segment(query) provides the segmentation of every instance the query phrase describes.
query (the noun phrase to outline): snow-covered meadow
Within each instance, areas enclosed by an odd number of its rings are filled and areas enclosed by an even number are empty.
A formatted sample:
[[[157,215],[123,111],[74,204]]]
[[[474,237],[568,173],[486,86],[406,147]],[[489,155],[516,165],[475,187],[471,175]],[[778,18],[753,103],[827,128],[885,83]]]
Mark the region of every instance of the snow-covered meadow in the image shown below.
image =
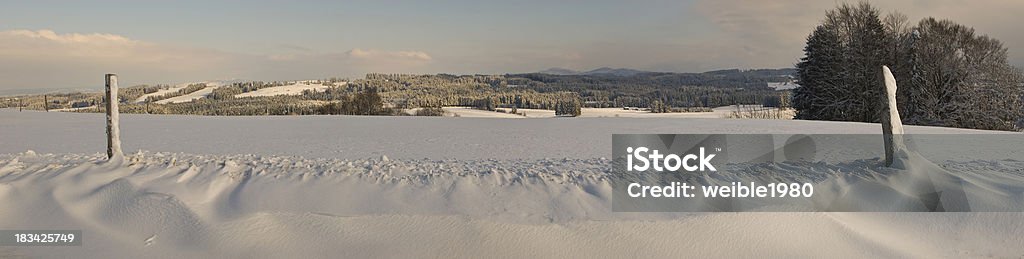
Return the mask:
[[[0,205],[0,229],[83,229],[84,247],[0,247],[0,256],[83,257],[92,258],[131,257],[549,257],[906,257],[1024,257],[1024,213],[612,213],[608,177],[611,134],[630,133],[879,134],[879,124],[780,120],[627,118],[558,118],[521,120],[489,118],[337,116],[224,117],[121,115],[121,135],[126,157],[121,161],[106,162],[103,114],[25,112],[0,109]],[[944,168],[972,168],[997,173],[1010,183],[1024,178],[1024,151],[990,149],[992,142],[948,142],[944,148],[920,147],[921,151],[955,147],[991,158],[983,162],[938,152],[924,155]],[[831,172],[863,172],[883,174],[876,154],[839,153],[822,154],[828,158],[848,163],[796,163],[777,168],[778,175],[799,174],[824,168]],[[907,126],[908,134],[1006,134],[1001,132]],[[863,149],[881,148],[881,137],[874,143],[865,141]],[[1019,194],[1023,186],[1000,186]]]
[[[234,95],[238,98],[245,97],[276,96],[281,95],[300,95],[304,91],[308,90],[312,91],[321,92],[325,91],[329,86],[318,82],[308,81],[298,81],[288,85],[277,86],[259,89],[255,91]],[[341,82],[336,86],[344,86],[346,82]]]
[[[752,110],[759,110],[775,112],[776,108],[765,108],[758,105],[742,105],[741,107],[731,106],[726,106],[713,108],[711,112],[685,112],[663,113],[653,113],[649,111],[636,108],[629,109],[617,108],[582,108],[580,118],[706,118],[728,118],[733,112],[743,113]],[[517,109],[517,114],[507,113],[511,110],[508,108],[503,108],[504,112],[488,111],[467,107],[444,107],[447,116],[478,118],[556,118],[554,110],[534,109]],[[791,110],[781,111],[785,113],[785,117],[792,118],[793,114]]]
[[[182,103],[190,102],[204,98],[210,95],[217,88],[235,83],[242,82],[239,80],[227,80],[223,81],[210,81],[178,84],[155,92],[143,95],[134,100],[134,103],[144,103],[149,97],[157,97],[179,91],[193,84],[203,83],[206,87],[190,93],[156,101],[155,103],[161,104]],[[235,97],[241,98],[246,97],[257,97],[287,95],[299,95],[306,90],[321,92],[330,87],[316,80],[304,80],[300,81],[293,81],[286,85],[268,87],[245,93],[235,95]],[[336,86],[343,86],[347,82],[341,82]]]

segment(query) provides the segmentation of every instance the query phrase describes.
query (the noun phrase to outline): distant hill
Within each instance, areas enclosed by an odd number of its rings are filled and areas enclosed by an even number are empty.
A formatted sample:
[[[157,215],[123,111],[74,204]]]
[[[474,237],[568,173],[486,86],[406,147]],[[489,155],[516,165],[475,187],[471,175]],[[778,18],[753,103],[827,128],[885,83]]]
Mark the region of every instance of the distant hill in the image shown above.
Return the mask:
[[[719,75],[735,75],[742,74],[758,76],[784,76],[795,77],[797,70],[794,68],[782,68],[780,69],[750,69],[746,70],[734,69],[717,70],[704,72],[704,74]]]
[[[639,74],[645,73],[649,73],[648,71],[644,71],[631,69],[621,68],[613,68],[604,67],[585,72],[581,73],[584,75],[602,75],[625,76],[633,76]]]
[[[741,75],[748,76],[771,77],[788,76],[793,78],[796,74],[796,68],[768,69],[751,69],[747,70],[735,69],[728,69],[709,71],[701,73],[683,73],[655,72],[623,68],[617,68],[603,67],[583,72],[574,70],[556,67],[543,70],[535,73],[539,74],[560,75],[575,75],[598,76],[612,76],[629,77],[644,74],[685,74],[694,75],[701,74],[717,76],[734,76]]]
[[[576,75],[580,73],[579,71],[571,70],[572,69],[559,68],[555,67],[557,68],[551,68],[537,72],[538,73],[544,74],[561,75]]]
[[[577,102],[583,107],[609,108],[636,107],[706,108],[740,104],[781,105],[787,95],[776,92],[796,87],[791,69],[723,70],[700,73],[647,72],[629,69],[602,68],[571,75],[539,73],[492,75],[455,75],[447,74],[425,75],[368,73],[364,79],[340,81],[331,78],[326,84],[316,80],[295,82],[231,81],[212,81],[175,85],[141,85],[121,88],[119,94],[124,103],[120,110],[125,113],[214,115],[292,115],[315,114],[364,114],[352,112],[345,106],[356,102],[354,98],[365,95],[366,89],[389,89],[379,95],[381,105],[387,104],[404,108],[427,108],[441,106],[475,107],[489,110],[515,107],[523,109],[554,109],[569,102]],[[96,105],[103,102],[102,93],[74,93],[25,96],[16,101],[0,98],[0,108],[21,107],[32,110],[59,109],[87,112],[101,112]],[[552,68],[551,72],[567,71]],[[343,85],[352,87],[330,87]]]
[[[589,75],[600,76],[604,75],[611,76],[633,76],[638,74],[647,73],[651,73],[648,71],[644,71],[632,69],[622,68],[616,68],[602,67],[600,68],[583,72],[569,69],[561,68],[551,68],[537,72],[537,73],[541,74],[562,75]]]

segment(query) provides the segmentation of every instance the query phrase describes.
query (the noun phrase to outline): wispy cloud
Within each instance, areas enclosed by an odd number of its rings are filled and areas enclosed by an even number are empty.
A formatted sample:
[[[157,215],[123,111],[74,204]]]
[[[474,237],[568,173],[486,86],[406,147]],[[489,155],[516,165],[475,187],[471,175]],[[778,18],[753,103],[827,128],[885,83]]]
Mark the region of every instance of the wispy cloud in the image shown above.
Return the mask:
[[[177,47],[131,39],[120,35],[97,33],[59,33],[49,30],[12,30],[0,32],[0,86],[10,89],[42,87],[87,87],[92,82],[99,82],[100,75],[111,72],[128,73],[127,81],[156,80],[167,82],[177,82],[171,80],[186,80],[183,76],[195,76],[200,78],[225,76],[223,70],[215,69],[225,66],[238,59],[236,55],[213,50]]]
[[[356,48],[346,52],[347,56],[354,59],[378,62],[401,62],[412,61],[416,62],[421,61],[430,61],[432,60],[431,56],[424,52],[420,51],[384,51],[372,49],[365,49]]]
[[[233,78],[246,78],[264,80],[280,80],[343,75],[356,75],[368,72],[416,72],[434,59],[424,51],[391,51],[358,48],[343,52],[332,52],[319,53],[306,47],[294,46],[289,54],[251,55],[210,49],[177,46],[144,41],[114,34],[96,33],[59,33],[49,30],[10,30],[0,32],[0,88],[15,89],[45,87],[87,87],[104,73],[116,72],[122,74],[122,81],[129,84],[154,83],[176,83],[180,81]]]
[[[155,64],[170,62],[166,65],[174,65],[173,62],[189,62],[194,67],[201,64],[208,64],[223,59],[226,54],[211,50],[183,48],[163,45],[131,39],[120,35],[96,33],[87,34],[73,33],[60,34],[50,30],[12,30],[8,31],[0,31],[0,57],[36,60],[53,58],[68,61],[92,62],[104,64],[108,63],[135,64],[146,63]]]

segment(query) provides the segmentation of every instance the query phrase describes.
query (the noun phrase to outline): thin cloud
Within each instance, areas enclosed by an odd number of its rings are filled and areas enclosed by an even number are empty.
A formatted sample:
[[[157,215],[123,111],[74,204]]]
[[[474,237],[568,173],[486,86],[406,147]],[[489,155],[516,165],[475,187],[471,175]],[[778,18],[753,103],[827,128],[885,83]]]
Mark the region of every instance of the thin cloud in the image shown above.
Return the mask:
[[[124,74],[122,81],[126,84],[157,83],[170,83],[207,78],[221,78],[230,77],[230,70],[224,68],[240,63],[241,56],[229,53],[206,49],[180,47],[165,45],[133,39],[120,35],[100,33],[60,33],[49,30],[9,30],[0,32],[0,88],[9,89],[51,88],[62,87],[88,87],[97,88],[102,85],[101,76],[106,73],[117,73]]]
[[[431,61],[432,57],[426,53],[421,51],[384,51],[372,49],[365,49],[356,48],[346,52],[347,56],[354,59],[372,61],[394,62],[411,61]]]
[[[210,50],[182,48],[162,45],[131,39],[120,35],[96,33],[89,34],[71,33],[60,34],[50,30],[13,30],[9,31],[0,31],[0,56],[11,58],[40,60],[51,59],[57,59],[65,61],[77,61],[101,63],[116,63],[129,64],[152,63],[156,64],[164,62],[187,61],[193,66],[215,62],[222,59],[225,54]]]
[[[189,81],[231,78],[243,78],[257,80],[285,80],[357,75],[368,72],[423,72],[424,66],[434,61],[430,55],[422,51],[390,51],[358,48],[339,53],[317,53],[310,49],[290,53],[266,55],[251,55],[201,48],[194,48],[162,44],[129,38],[121,35],[101,33],[61,33],[45,30],[18,30],[0,31],[0,89],[19,89],[65,87],[97,87],[99,75],[112,72],[122,74],[122,82],[127,85],[142,84],[177,83]]]

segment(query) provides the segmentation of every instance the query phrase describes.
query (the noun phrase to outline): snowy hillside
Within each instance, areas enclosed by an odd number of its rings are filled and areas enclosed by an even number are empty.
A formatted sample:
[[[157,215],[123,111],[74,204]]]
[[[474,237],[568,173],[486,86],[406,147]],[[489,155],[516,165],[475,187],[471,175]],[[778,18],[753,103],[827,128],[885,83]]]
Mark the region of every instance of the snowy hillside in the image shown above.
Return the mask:
[[[156,101],[156,103],[161,104],[191,102],[200,98],[204,98],[212,93],[214,89],[218,88],[218,85],[207,85],[206,87],[197,91],[193,92],[183,95]]]
[[[215,81],[195,82],[177,84],[166,89],[162,89],[155,92],[143,95],[133,101],[136,103],[140,103],[144,102],[151,97],[157,97],[176,92],[194,84],[206,84],[208,87],[192,93],[162,100],[155,102],[160,104],[174,103],[189,102],[207,96],[215,89],[220,86],[228,85],[235,82],[239,82],[241,80],[219,80]]]
[[[193,83],[182,83],[184,84],[179,84],[172,87],[169,87],[165,89],[161,89],[155,92],[143,95],[138,98],[133,102],[137,103],[141,103],[145,102],[148,98],[153,97],[157,97],[165,95],[171,93],[176,92],[186,87]]]
[[[308,90],[319,92],[326,90],[329,86],[319,83],[315,83],[307,81],[300,81],[289,85],[277,86],[264,88],[254,91],[235,95],[235,97],[249,97],[266,96],[289,95],[300,95],[303,91]],[[342,86],[346,84],[342,82],[337,86]]]
[[[309,80],[305,81],[295,81],[288,85],[268,87],[259,89],[255,91],[235,95],[235,97],[254,97],[267,96],[290,95],[300,95],[304,90],[309,90],[321,92],[327,89],[329,86]],[[208,86],[200,90],[187,94],[157,101],[158,104],[163,104],[191,102],[209,95],[217,88],[237,81],[213,81],[203,82]],[[158,96],[178,91],[184,88],[191,84],[181,84],[157,92],[144,95],[138,98],[135,102],[142,102],[151,96]],[[345,85],[343,81],[340,85]]]

